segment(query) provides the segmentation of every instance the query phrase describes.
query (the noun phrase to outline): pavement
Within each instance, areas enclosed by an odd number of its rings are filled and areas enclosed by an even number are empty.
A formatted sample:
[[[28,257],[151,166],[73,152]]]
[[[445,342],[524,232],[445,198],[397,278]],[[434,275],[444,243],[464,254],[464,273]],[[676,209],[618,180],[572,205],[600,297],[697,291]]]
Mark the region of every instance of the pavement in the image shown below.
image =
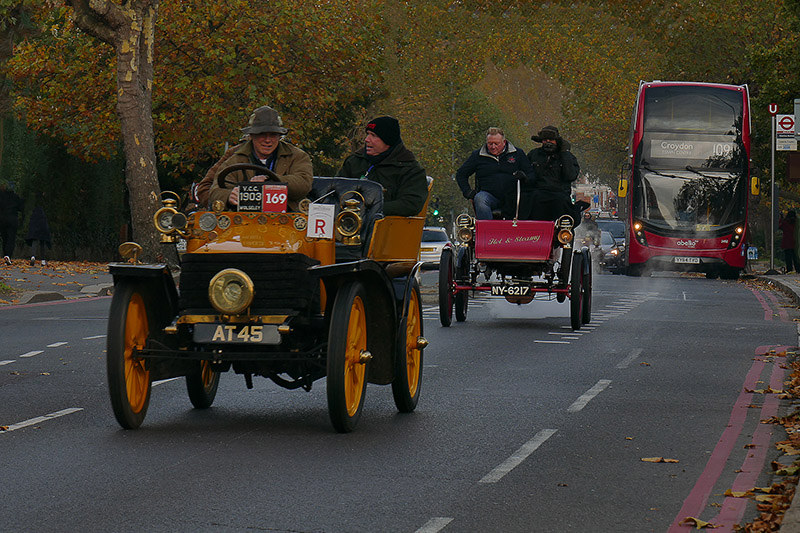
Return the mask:
[[[69,299],[105,296],[110,294],[113,287],[112,277],[108,272],[108,263],[49,261],[43,266],[40,261],[31,266],[28,260],[14,259],[10,266],[0,262],[0,306],[11,305],[19,305]]]
[[[108,263],[82,262],[50,261],[44,266],[39,262],[31,266],[28,260],[15,259],[10,266],[0,262],[0,306],[21,305],[43,302],[104,296],[111,295],[113,288],[113,280],[108,271]],[[772,284],[793,300],[796,305],[800,306],[800,273],[767,275],[759,272],[757,267],[751,274],[756,278]],[[800,533],[800,497],[785,513],[779,533]],[[439,301],[434,297],[435,289],[428,289],[432,294],[428,295],[432,301]],[[800,324],[797,330],[800,334]]]

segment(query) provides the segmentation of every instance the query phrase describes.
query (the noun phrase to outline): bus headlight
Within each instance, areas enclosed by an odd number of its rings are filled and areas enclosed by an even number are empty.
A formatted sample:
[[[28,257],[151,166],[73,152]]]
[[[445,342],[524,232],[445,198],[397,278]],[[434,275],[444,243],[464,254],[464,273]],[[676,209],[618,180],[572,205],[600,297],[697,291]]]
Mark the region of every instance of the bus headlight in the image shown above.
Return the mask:
[[[732,249],[736,247],[740,244],[742,237],[744,233],[744,228],[741,226],[737,226],[734,230],[734,232],[729,242],[728,249]]]
[[[635,239],[636,237],[637,242],[643,246],[647,246],[647,242],[645,236],[642,223],[639,221],[634,221],[632,226],[634,233]]]
[[[209,299],[213,307],[222,314],[230,315],[241,313],[251,305],[254,297],[254,285],[250,277],[244,272],[238,269],[229,268],[218,272],[209,283]]]

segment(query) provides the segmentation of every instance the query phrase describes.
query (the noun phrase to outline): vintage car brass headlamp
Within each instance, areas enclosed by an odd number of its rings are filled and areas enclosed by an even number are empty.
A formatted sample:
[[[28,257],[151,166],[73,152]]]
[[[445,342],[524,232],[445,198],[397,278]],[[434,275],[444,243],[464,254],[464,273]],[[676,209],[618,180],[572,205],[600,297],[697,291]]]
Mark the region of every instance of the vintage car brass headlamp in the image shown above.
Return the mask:
[[[557,241],[563,245],[566,245],[572,242],[574,238],[574,234],[573,230],[574,226],[574,219],[568,215],[561,215],[555,222]]]
[[[458,242],[466,243],[471,241],[473,237],[473,233],[472,229],[466,227],[462,227],[458,229],[457,236]]]
[[[336,226],[337,232],[341,235],[343,244],[361,245],[360,232],[363,222],[365,203],[363,196],[356,191],[349,191],[343,195],[340,202],[341,210],[336,220]]]
[[[461,242],[464,243],[470,242],[473,238],[474,234],[474,219],[469,215],[465,214],[461,214],[456,217],[455,223],[458,229],[455,237]]]
[[[170,191],[166,191],[161,194],[162,207],[155,212],[153,220],[157,230],[162,233],[160,242],[165,243],[172,243],[177,242],[179,238],[179,234],[183,232],[187,224],[187,219],[185,215],[177,210],[177,206],[180,199],[176,193]]]
[[[254,284],[250,277],[244,272],[238,269],[230,268],[218,272],[209,283],[209,299],[213,307],[222,314],[230,315],[244,312],[251,304],[254,297]]]

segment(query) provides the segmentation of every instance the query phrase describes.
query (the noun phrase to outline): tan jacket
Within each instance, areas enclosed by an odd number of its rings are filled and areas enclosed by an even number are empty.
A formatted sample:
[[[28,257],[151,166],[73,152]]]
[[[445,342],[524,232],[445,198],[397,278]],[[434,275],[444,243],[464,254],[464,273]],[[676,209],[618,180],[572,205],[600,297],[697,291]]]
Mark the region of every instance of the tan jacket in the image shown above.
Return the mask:
[[[307,196],[311,189],[313,178],[313,170],[310,157],[302,150],[284,141],[280,141],[277,150],[277,157],[274,170],[288,186],[288,209],[295,212],[298,208],[298,202]],[[259,173],[252,170],[234,172],[226,177],[226,188],[220,188],[217,183],[216,175],[230,165],[238,163],[253,163],[253,151],[252,142],[248,140],[234,148],[233,154],[228,157],[223,156],[223,160],[213,177],[208,197],[208,204],[212,205],[214,201],[219,200],[227,203],[234,182],[246,181]],[[208,176],[203,181],[207,180]]]

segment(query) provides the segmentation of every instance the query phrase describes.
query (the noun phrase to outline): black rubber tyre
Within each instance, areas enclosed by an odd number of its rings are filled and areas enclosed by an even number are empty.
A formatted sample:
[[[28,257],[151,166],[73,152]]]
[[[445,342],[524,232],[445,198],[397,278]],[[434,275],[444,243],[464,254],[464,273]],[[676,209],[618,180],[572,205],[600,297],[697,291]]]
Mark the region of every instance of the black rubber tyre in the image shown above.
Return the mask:
[[[627,266],[625,273],[627,276],[636,277],[642,277],[644,273],[644,264],[632,264]]]
[[[582,324],[588,324],[591,320],[592,292],[593,271],[592,264],[591,255],[588,251],[585,258],[586,269],[588,273],[584,275],[582,282],[583,301],[581,318]]]
[[[453,292],[454,274],[454,264],[452,250],[448,248],[444,248],[440,257],[438,286],[439,302],[439,310],[440,322],[443,327],[449,327],[452,321],[454,298]]]
[[[573,254],[571,269],[571,282],[569,287],[570,309],[570,313],[571,325],[574,331],[580,329],[582,323],[583,305],[583,299],[584,293],[582,284],[584,276],[583,271],[583,256],[581,252]]]
[[[719,274],[720,278],[724,280],[738,280],[740,273],[740,269],[733,267],[725,266],[720,269]]]
[[[419,340],[423,335],[423,325],[420,288],[418,283],[415,279],[413,282],[408,312],[405,318],[405,335],[400,336],[397,341],[397,351],[395,359],[395,375],[392,385],[393,396],[398,412],[409,413],[415,410],[418,402],[421,388],[423,363],[423,347],[419,346]]]
[[[363,285],[356,281],[344,285],[337,291],[331,313],[327,360],[327,394],[329,414],[333,426],[337,432],[348,433],[354,429],[362,412],[367,381],[367,362],[361,360],[362,353],[367,351],[367,325],[366,292]]]
[[[467,317],[468,305],[469,299],[469,295],[467,291],[460,291],[456,293],[454,300],[455,308],[455,314],[457,322],[462,322],[466,321]]]
[[[155,331],[154,310],[143,284],[134,280],[123,280],[116,283],[110,309],[107,336],[107,376],[111,403],[116,420],[124,429],[136,429],[142,424],[148,409],[151,390],[151,379],[144,360],[133,356],[133,349],[143,349],[150,331]]]
[[[198,409],[207,409],[212,405],[216,395],[220,379],[220,373],[212,370],[210,361],[201,361],[196,371],[186,376],[186,383],[188,395],[193,406]]]
[[[558,288],[567,288],[569,280],[569,276],[572,257],[572,253],[567,249],[561,248],[561,264],[557,273],[558,279]],[[563,303],[566,299],[566,293],[556,293],[556,299],[558,303]]]

